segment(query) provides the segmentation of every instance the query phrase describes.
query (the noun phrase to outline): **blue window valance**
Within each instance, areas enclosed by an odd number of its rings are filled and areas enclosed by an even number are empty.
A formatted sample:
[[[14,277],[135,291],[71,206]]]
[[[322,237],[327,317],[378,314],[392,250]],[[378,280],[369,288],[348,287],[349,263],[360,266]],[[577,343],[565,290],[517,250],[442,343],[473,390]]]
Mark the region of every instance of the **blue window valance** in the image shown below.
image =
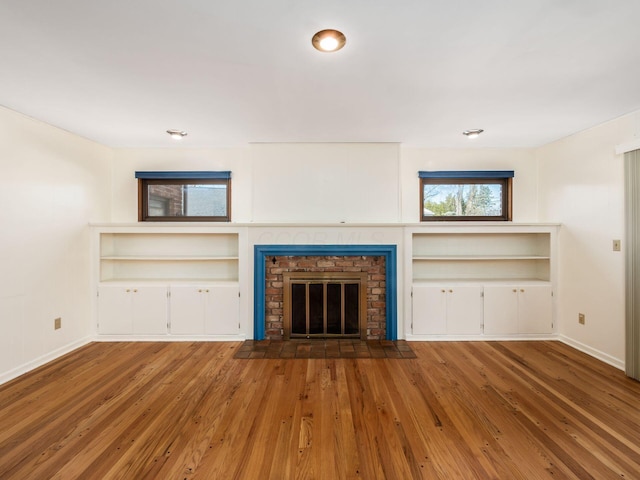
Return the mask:
[[[135,171],[135,178],[142,179],[231,179],[231,171]]]
[[[421,178],[489,178],[493,179],[510,178],[514,177],[514,170],[503,170],[501,171],[419,171],[417,175]]]

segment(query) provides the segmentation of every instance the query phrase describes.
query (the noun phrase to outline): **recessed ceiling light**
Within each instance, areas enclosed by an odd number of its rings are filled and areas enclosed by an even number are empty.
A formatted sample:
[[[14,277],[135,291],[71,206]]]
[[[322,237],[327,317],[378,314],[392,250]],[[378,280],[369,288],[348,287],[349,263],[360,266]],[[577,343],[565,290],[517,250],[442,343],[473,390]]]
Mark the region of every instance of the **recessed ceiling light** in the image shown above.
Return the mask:
[[[174,139],[179,140],[186,136],[187,132],[175,129],[170,129],[166,132]]]
[[[471,130],[466,130],[462,133],[466,136],[471,139],[476,138],[485,130],[482,129],[469,129]]]
[[[342,32],[331,29],[327,29],[317,32],[312,38],[312,45],[318,50],[324,52],[333,52],[341,49],[346,44],[346,37]]]

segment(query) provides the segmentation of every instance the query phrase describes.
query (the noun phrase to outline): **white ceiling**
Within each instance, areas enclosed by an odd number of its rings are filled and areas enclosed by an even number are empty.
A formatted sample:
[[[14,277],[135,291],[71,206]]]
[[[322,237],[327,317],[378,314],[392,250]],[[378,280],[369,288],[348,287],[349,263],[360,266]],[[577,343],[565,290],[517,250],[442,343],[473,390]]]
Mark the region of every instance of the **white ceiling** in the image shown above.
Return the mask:
[[[478,147],[528,147],[541,145],[640,108],[640,0],[327,0],[318,3],[305,0],[0,0],[0,104],[112,147],[162,147],[176,145],[164,131],[170,128],[189,131],[181,147],[235,146],[253,142],[394,142],[431,147],[471,146],[461,131],[481,127],[487,132],[472,144]],[[348,38],[343,50],[332,54],[316,52],[311,45],[312,34],[324,28],[339,28]]]

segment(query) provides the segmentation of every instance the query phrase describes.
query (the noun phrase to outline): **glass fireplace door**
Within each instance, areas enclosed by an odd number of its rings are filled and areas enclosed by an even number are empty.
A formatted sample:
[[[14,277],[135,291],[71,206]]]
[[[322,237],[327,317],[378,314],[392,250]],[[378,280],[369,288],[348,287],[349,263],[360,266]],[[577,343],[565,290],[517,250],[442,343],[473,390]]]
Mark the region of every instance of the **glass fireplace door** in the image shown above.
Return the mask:
[[[352,280],[332,281],[297,280],[290,283],[290,334],[291,338],[333,337],[356,338],[361,336],[360,327],[361,310],[360,305],[360,282]]]

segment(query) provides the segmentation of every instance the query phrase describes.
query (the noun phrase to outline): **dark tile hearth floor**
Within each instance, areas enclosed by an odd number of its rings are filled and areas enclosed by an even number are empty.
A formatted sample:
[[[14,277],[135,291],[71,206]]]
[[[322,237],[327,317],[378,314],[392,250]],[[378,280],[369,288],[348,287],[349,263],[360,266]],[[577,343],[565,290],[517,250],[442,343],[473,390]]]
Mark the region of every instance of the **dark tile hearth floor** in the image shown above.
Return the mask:
[[[404,359],[417,358],[405,340],[392,341],[386,340],[371,340],[367,341],[346,339],[315,339],[311,340],[303,339],[286,341],[278,340],[246,340],[238,349],[234,358],[239,359],[250,359],[317,358],[393,358]]]

